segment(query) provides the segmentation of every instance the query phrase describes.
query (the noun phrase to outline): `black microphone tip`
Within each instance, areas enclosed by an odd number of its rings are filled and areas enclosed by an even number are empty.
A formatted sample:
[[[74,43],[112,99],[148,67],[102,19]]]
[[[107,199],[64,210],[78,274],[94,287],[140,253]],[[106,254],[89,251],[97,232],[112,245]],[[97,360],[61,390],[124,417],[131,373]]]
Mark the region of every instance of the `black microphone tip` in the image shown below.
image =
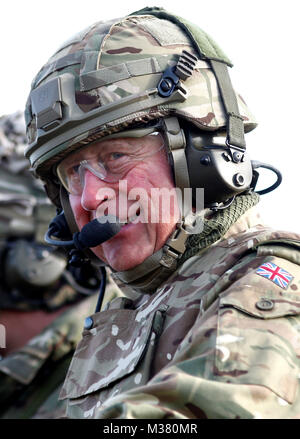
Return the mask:
[[[80,249],[89,248],[95,247],[107,241],[117,234],[120,230],[123,224],[119,222],[119,221],[115,216],[111,215],[106,215],[95,219],[85,225],[79,233],[76,240],[78,243],[77,247],[80,247]]]

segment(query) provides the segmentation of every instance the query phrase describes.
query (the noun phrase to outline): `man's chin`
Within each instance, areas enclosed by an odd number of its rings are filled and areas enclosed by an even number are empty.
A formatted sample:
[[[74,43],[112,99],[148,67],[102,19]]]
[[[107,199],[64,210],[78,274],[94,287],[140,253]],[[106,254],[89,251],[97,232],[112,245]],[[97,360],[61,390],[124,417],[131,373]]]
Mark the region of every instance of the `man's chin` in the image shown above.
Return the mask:
[[[129,270],[135,267],[143,262],[148,257],[153,253],[153,247],[146,243],[142,244],[137,242],[137,240],[133,243],[129,243],[121,245],[112,239],[101,245],[92,249],[93,253],[115,271],[124,271]]]
[[[103,254],[100,255],[98,251],[93,249],[93,251],[97,257],[103,261],[113,270],[118,272],[120,271],[124,271],[132,269],[137,266],[141,264],[150,254],[148,255],[135,255],[131,257],[126,254],[120,253],[116,256],[111,254],[107,257],[103,256]]]
[[[147,224],[139,222],[140,223],[131,223],[123,226],[119,233],[101,245],[92,249],[95,255],[115,271],[124,271],[132,269],[141,264],[156,251],[163,246],[163,245],[175,228],[177,224],[168,224],[168,227],[164,229],[160,228],[164,233],[158,234],[156,224],[153,224],[150,228]]]

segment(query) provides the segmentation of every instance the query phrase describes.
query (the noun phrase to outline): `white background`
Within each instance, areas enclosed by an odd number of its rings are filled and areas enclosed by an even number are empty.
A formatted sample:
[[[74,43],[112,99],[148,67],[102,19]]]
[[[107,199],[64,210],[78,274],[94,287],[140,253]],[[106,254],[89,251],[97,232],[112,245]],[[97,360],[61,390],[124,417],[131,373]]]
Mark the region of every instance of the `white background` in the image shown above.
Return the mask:
[[[259,122],[258,128],[247,136],[247,145],[251,158],[271,163],[282,171],[283,183],[277,190],[262,197],[261,210],[266,222],[277,228],[300,232],[299,184],[300,166],[300,150],[298,129],[300,116],[299,87],[300,76],[299,65],[300,24],[298,6],[300,0],[247,0],[172,0],[143,2],[134,0],[121,1],[117,0],[72,0],[52,0],[45,2],[38,0],[11,0],[3,2],[1,9],[0,43],[1,47],[0,90],[0,115],[12,113],[18,110],[23,110],[32,79],[39,69],[64,41],[82,29],[97,21],[122,16],[146,6],[161,6],[196,23],[216,40],[234,64],[231,75],[234,86],[246,101]],[[264,184],[273,183],[269,175]]]

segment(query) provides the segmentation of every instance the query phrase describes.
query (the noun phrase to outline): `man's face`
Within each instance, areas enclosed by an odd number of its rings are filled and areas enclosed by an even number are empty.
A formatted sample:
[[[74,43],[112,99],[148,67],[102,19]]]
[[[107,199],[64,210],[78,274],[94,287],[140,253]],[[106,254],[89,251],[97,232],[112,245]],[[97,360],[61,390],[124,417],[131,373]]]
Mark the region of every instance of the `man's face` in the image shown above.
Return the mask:
[[[144,156],[143,160],[132,161],[130,168],[122,177],[121,181],[108,182],[100,179],[89,170],[85,168],[81,176],[82,193],[77,195],[70,194],[70,203],[79,229],[95,218],[107,213],[113,214],[123,222],[128,221],[114,237],[100,245],[92,249],[95,255],[117,271],[124,271],[136,266],[162,247],[175,228],[180,216],[176,197],[172,197],[171,203],[167,196],[157,195],[162,188],[167,194],[175,188],[165,149],[160,147],[162,140],[161,135],[150,135],[142,138],[134,138],[112,139],[91,145],[84,149],[84,154],[79,151],[80,159],[89,159],[95,149],[101,147],[101,151],[112,151],[114,159],[119,159],[124,150],[131,148]]]

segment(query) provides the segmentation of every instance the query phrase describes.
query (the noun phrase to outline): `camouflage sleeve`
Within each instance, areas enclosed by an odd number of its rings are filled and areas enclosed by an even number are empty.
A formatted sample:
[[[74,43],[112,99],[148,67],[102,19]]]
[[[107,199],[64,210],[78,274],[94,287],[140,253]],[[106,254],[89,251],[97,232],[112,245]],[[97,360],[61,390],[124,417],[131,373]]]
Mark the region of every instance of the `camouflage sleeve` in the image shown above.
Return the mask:
[[[93,413],[96,418],[145,419],[215,418],[298,418],[300,413],[299,371],[300,337],[299,333],[300,325],[300,266],[292,260],[268,255],[262,251],[254,258],[249,258],[226,274],[231,280],[230,284],[196,321],[185,337],[172,361],[157,374],[146,384],[110,398]]]

